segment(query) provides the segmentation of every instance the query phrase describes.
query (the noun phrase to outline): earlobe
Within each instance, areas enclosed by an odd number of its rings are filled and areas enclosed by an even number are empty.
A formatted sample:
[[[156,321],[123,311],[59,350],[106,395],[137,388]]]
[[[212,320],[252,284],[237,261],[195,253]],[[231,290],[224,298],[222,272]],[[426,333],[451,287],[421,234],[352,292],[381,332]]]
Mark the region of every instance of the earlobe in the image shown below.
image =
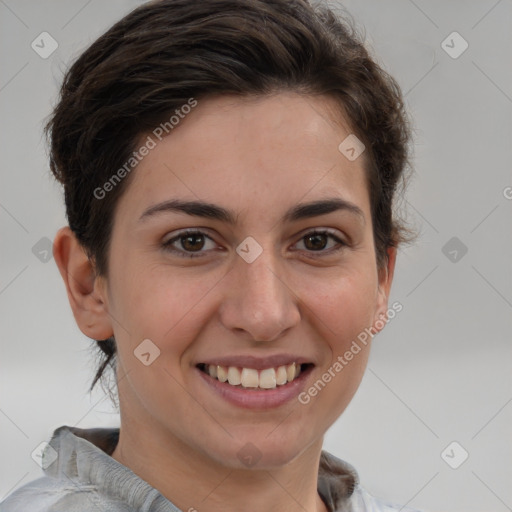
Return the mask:
[[[393,279],[396,260],[397,250],[394,246],[387,249],[387,260],[386,265],[379,269],[378,274],[379,283],[378,286],[376,310],[373,326],[373,330],[377,332],[381,331],[387,322],[388,302],[391,286]]]
[[[66,287],[68,297],[77,325],[84,334],[92,339],[101,340],[106,339],[113,335],[113,331],[105,295],[97,281],[102,278],[96,276],[93,266],[85,251],[76,238],[68,225],[58,230],[55,237],[53,247],[53,255]]]

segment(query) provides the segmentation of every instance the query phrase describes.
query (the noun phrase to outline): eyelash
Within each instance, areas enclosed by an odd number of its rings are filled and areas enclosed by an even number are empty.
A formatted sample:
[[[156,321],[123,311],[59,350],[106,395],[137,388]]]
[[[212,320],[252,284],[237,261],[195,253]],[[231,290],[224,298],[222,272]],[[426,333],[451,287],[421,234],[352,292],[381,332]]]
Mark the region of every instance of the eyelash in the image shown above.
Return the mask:
[[[204,251],[194,252],[188,252],[172,247],[173,243],[181,239],[191,235],[201,235],[213,241],[213,239],[204,232],[197,230],[187,230],[180,233],[176,236],[162,244],[164,249],[175,254],[180,257],[187,258],[203,257]],[[311,254],[314,258],[321,257],[326,254],[331,255],[340,251],[349,245],[338,237],[332,232],[326,229],[321,230],[314,230],[303,235],[299,241],[300,241],[309,236],[316,235],[326,235],[338,243],[340,245],[334,249],[315,251],[305,251]],[[321,256],[312,255],[317,251]]]

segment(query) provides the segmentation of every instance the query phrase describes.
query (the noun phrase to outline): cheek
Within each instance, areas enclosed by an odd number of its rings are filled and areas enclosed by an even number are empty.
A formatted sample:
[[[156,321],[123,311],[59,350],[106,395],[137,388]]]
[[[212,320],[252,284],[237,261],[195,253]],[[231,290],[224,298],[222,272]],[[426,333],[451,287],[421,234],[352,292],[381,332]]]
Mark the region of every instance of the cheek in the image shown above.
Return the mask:
[[[205,321],[202,306],[208,302],[208,295],[215,287],[222,276],[207,272],[199,279],[186,269],[178,269],[159,264],[150,266],[146,264],[139,267],[127,265],[127,274],[132,278],[119,281],[116,293],[120,299],[113,314],[119,316],[130,335],[131,343],[136,345],[146,338],[151,339],[163,352],[182,353],[189,342],[202,327]],[[127,335],[122,330],[121,335]]]
[[[309,294],[310,298],[307,305],[313,316],[317,318],[317,324],[324,325],[325,339],[330,341],[331,348],[340,350],[366,328],[371,326],[376,305],[376,281],[373,277],[371,272],[362,273],[352,272],[333,279],[325,280],[320,283],[317,280],[315,286],[311,283],[310,289],[315,291]]]
[[[375,308],[375,290],[373,280],[354,274],[331,282],[320,289],[311,299],[309,304],[312,316],[311,322],[315,322],[316,331],[320,332],[325,341],[326,351],[316,374],[316,378],[300,397],[300,402],[316,412],[312,414],[319,429],[332,424],[344,411],[357,391],[366,368],[371,344],[371,337],[369,333]]]

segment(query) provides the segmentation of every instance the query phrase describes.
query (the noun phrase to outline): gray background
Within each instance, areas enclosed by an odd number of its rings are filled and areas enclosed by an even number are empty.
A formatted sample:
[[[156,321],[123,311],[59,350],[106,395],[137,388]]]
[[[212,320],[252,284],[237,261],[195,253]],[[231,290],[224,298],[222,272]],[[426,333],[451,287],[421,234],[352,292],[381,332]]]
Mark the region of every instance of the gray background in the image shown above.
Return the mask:
[[[400,251],[391,301],[399,300],[405,307],[375,340],[367,373],[353,402],[326,436],[325,448],[356,466],[365,487],[374,494],[430,511],[512,511],[512,381],[510,335],[512,331],[511,202],[504,192],[512,185],[511,164],[512,90],[511,46],[512,1],[508,0],[463,1],[347,0],[342,3],[365,30],[367,43],[375,56],[399,80],[415,122],[415,173],[405,204],[407,217],[421,233],[417,243]],[[0,377],[0,498],[43,473],[31,458],[31,452],[60,425],[84,427],[117,426],[119,419],[100,387],[90,395],[86,392],[94,370],[91,343],[76,327],[54,259],[44,262],[44,245],[66,221],[60,189],[50,178],[41,130],[52,105],[66,65],[109,26],[141,2],[124,0],[22,1],[0,0],[0,107],[2,127],[2,186],[0,190],[1,258],[0,291],[1,330]],[[48,59],[42,59],[30,46],[42,31],[48,31],[60,46]],[[455,60],[440,45],[455,30],[470,44],[467,50]],[[466,449],[470,458],[453,470],[440,455],[453,440],[462,447],[448,452],[452,466]],[[448,39],[453,52],[459,50],[461,41]],[[456,246],[441,250],[452,237],[457,237]],[[461,243],[469,250],[462,257]]]

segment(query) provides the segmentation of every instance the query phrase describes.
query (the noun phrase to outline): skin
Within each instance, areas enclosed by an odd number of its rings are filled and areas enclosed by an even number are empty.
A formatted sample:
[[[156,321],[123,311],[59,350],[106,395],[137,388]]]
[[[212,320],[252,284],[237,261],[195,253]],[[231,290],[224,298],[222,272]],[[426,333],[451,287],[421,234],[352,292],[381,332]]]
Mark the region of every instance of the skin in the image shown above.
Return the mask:
[[[197,374],[196,363],[218,356],[250,354],[260,356],[287,353],[306,357],[315,364],[305,389],[311,386],[349,347],[358,334],[386,315],[396,253],[389,248],[387,267],[377,268],[363,155],[351,163],[337,148],[351,131],[331,98],[282,93],[262,98],[223,97],[201,101],[189,115],[145,157],[134,171],[116,209],[110,249],[108,277],[95,276],[92,265],[67,226],[55,237],[54,252],[78,327],[91,339],[105,339],[114,334],[118,348],[118,383],[121,418],[120,441],[112,456],[156,488],[182,510],[235,511],[323,511],[327,510],[317,491],[318,466],[324,434],[345,409],[358,388],[368,360],[370,342],[306,406],[294,400],[276,408],[254,411],[231,405],[208,388]],[[145,210],[159,202],[174,199],[207,201],[234,211],[236,224],[171,211],[139,219]],[[340,197],[361,209],[362,217],[344,210],[287,223],[280,219],[291,206],[329,197]],[[196,228],[208,235],[191,246],[202,255],[196,258],[180,257],[162,246],[185,228]],[[322,239],[325,247],[316,251],[305,235],[317,228],[331,228],[346,244],[336,253],[337,242],[329,237]],[[160,356],[146,367],[132,353],[143,339],[150,339],[160,349]],[[264,249],[260,256],[249,265],[234,250],[249,235]],[[257,464],[249,468],[243,465],[236,454],[249,441],[262,453]],[[172,246],[177,250],[193,252],[177,238]]]

